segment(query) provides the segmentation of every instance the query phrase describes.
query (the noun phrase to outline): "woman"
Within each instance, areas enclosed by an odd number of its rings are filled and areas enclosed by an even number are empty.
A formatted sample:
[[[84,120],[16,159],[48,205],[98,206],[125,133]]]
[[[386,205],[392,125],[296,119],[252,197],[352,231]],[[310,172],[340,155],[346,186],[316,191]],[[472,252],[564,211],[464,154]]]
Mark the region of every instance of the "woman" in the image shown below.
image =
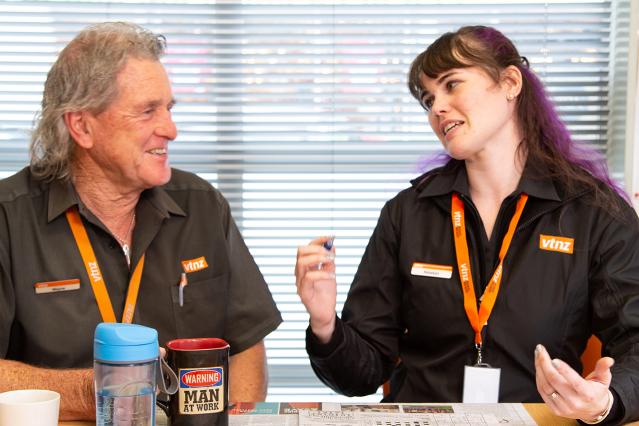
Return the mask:
[[[500,369],[499,402],[545,402],[555,414],[588,422],[616,423],[639,418],[639,342],[639,226],[636,215],[611,181],[600,161],[574,144],[528,64],[509,39],[493,28],[474,26],[443,35],[413,61],[409,75],[409,89],[427,111],[430,124],[450,158],[444,166],[427,172],[385,205],[352,284],[341,319],[335,315],[336,290],[334,252],[323,247],[328,238],[319,238],[298,249],[296,276],[297,291],[311,317],[306,344],[314,370],[326,384],[345,395],[369,395],[390,378],[389,401],[461,401],[463,393],[473,393],[470,373],[478,371],[477,363]],[[604,355],[588,378],[581,378],[580,355],[592,333],[602,339]],[[489,386],[481,382],[473,388],[483,391]]]

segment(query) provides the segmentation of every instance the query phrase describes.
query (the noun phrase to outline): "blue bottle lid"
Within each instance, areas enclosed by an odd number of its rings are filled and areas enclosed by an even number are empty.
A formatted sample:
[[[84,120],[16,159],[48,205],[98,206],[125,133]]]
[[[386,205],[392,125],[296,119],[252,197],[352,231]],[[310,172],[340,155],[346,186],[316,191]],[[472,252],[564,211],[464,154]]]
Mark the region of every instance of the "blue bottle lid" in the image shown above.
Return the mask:
[[[155,329],[135,324],[113,323],[99,323],[95,329],[94,342],[94,359],[98,361],[121,363],[119,362],[129,362],[150,361],[159,358],[158,334]]]

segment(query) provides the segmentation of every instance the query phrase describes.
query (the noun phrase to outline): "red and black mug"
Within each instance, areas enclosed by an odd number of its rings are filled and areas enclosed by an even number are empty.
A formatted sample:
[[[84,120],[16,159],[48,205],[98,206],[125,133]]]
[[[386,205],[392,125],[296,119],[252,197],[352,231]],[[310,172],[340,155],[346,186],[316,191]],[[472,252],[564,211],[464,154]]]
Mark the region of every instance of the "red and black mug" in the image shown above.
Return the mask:
[[[169,397],[168,403],[158,402],[168,416],[168,426],[228,426],[228,401],[229,345],[225,340],[217,338],[186,338],[169,341],[166,345],[167,353],[166,359],[168,364],[178,377],[178,391]]]

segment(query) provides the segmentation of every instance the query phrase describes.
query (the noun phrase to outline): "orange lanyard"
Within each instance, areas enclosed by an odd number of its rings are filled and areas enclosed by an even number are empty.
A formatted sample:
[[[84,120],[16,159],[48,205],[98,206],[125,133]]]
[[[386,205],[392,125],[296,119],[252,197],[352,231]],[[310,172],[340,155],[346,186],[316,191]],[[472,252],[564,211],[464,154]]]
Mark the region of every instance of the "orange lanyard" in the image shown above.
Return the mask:
[[[111,301],[100,269],[94,252],[87,233],[76,207],[71,207],[66,212],[66,216],[82,258],[89,278],[100,313],[104,322],[117,322]],[[132,322],[140,285],[144,262],[144,254],[137,264],[130,280],[127,293],[124,310],[122,316],[122,323],[130,323]]]
[[[517,202],[516,209],[510,222],[507,233],[504,237],[499,254],[499,263],[490,280],[482,296],[480,306],[478,311],[470,265],[469,253],[465,229],[464,204],[457,194],[453,193],[452,198],[452,215],[453,233],[458,267],[464,298],[464,307],[471,326],[475,333],[475,343],[479,353],[478,363],[481,363],[481,348],[482,342],[481,331],[486,324],[494,306],[499,291],[503,269],[503,261],[509,248],[514,233],[528,198],[528,194],[521,194]]]

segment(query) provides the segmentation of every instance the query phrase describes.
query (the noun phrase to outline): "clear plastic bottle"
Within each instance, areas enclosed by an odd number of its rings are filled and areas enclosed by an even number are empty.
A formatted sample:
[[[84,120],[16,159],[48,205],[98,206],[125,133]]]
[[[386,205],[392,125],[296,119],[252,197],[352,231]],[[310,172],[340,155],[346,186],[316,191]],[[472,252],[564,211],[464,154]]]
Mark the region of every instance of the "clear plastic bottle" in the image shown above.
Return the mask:
[[[159,357],[158,336],[156,330],[139,325],[115,323],[101,323],[96,327],[94,342],[94,377],[96,397],[96,426],[155,426],[156,381]]]

